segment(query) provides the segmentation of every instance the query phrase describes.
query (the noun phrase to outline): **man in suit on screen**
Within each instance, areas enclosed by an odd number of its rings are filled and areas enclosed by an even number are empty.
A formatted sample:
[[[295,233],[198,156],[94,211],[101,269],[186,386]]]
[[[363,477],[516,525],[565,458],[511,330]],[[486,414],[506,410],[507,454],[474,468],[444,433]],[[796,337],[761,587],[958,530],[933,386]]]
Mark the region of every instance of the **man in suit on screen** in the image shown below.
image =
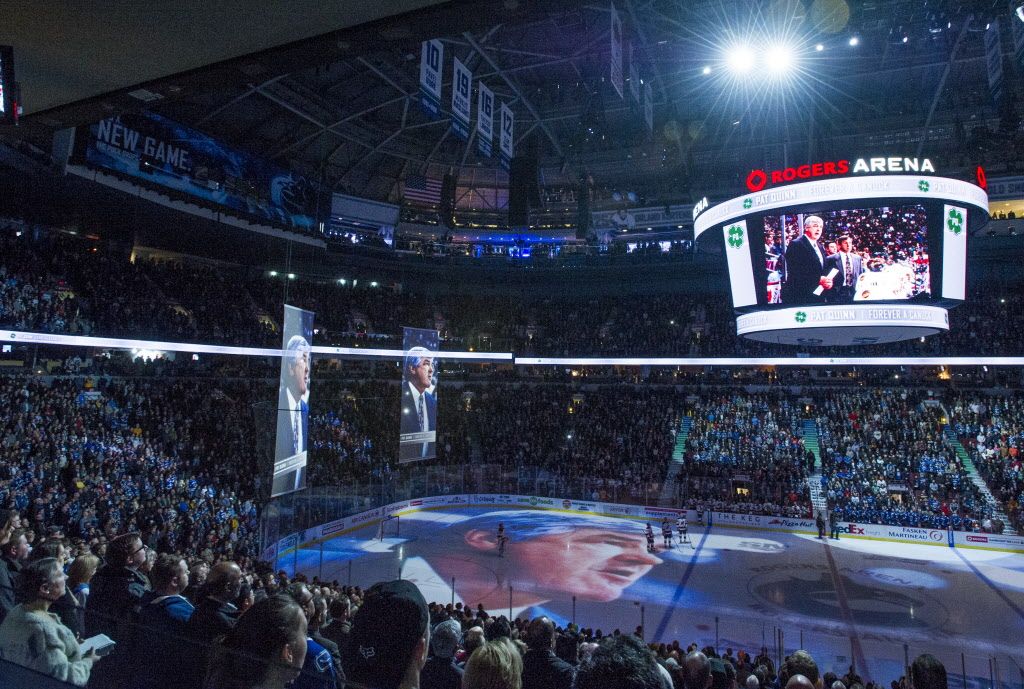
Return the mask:
[[[832,288],[832,280],[827,277],[828,270],[825,266],[826,251],[819,241],[823,230],[823,220],[818,216],[811,215],[806,217],[803,224],[803,235],[790,243],[785,252],[786,279],[781,291],[781,302],[786,305],[813,304],[823,302],[825,298],[820,294],[814,294],[819,285],[823,291]]]
[[[404,366],[404,382],[402,395],[401,434],[436,432],[436,395],[433,391],[434,383],[434,366],[432,352],[423,347],[413,347],[406,354]],[[400,443],[400,459],[432,456],[433,441],[411,443],[407,441]]]
[[[837,271],[832,287],[825,294],[826,300],[835,303],[853,303],[857,278],[864,272],[863,262],[861,256],[855,252],[852,237],[844,236],[838,240],[838,251],[825,259],[825,272],[829,273],[833,268]]]
[[[283,358],[282,384],[279,399],[276,449],[275,462],[307,451],[309,411],[307,396],[309,388],[310,362],[310,345],[302,335],[295,335],[288,342],[286,348],[287,352]],[[304,461],[301,466],[274,475],[272,495],[305,488],[306,468]]]

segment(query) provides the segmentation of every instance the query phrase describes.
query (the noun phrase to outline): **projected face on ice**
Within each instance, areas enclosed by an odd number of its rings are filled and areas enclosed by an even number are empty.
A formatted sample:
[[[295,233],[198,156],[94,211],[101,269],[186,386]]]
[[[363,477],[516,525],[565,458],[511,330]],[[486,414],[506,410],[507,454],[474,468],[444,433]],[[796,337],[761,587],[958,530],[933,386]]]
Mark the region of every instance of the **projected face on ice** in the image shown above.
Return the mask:
[[[405,544],[406,553],[414,556],[405,561],[403,577],[414,581],[438,600],[447,600],[451,595],[451,583],[454,576],[456,598],[494,608],[508,607],[510,585],[513,591],[512,607],[522,609],[555,599],[564,601],[576,596],[584,600],[606,602],[618,599],[626,588],[635,583],[663,560],[647,551],[641,529],[632,521],[572,515],[554,518],[550,514],[532,511],[491,512],[461,520],[437,532],[442,542]],[[499,549],[498,521],[505,524],[504,535],[508,540],[503,553]]]

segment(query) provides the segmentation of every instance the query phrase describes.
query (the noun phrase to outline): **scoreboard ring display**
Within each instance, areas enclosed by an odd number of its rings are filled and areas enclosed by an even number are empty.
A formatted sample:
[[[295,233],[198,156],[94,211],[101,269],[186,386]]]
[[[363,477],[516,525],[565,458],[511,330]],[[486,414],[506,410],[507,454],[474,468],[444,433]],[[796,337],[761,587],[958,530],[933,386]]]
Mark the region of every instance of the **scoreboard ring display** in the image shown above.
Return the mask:
[[[979,167],[976,183],[937,175],[928,159],[874,158],[809,165],[769,172],[754,169],[746,179],[749,192],[713,206],[705,199],[694,207],[694,233],[703,242],[719,242],[727,262],[731,292],[737,316],[737,335],[760,341],[810,346],[877,344],[922,337],[949,330],[948,310],[962,303],[966,295],[967,239],[989,220],[984,174]]]

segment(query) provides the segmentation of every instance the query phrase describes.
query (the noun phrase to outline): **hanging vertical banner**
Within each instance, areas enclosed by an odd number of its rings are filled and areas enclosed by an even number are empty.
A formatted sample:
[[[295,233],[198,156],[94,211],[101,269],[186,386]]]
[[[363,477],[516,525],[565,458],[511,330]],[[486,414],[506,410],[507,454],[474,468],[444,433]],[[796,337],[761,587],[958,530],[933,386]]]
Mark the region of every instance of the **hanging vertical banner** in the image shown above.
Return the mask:
[[[653,133],[654,127],[654,122],[653,97],[652,88],[649,81],[643,85],[643,101],[644,119],[648,132]]]
[[[631,41],[628,48],[629,61],[629,81],[630,91],[635,105],[639,108],[641,101],[641,86],[639,72],[634,47]]]
[[[311,360],[311,347],[313,331],[314,313],[285,304],[282,334],[282,348],[285,352],[281,359],[279,398],[277,409],[276,437],[271,498],[306,488]]]
[[[513,112],[506,103],[502,103],[500,111],[500,156],[501,164],[506,170],[510,168],[511,161],[514,156],[514,145],[513,141],[514,121]]]
[[[452,112],[452,131],[463,140],[468,140],[471,114],[471,89],[472,75],[469,69],[456,57],[453,61]]]
[[[489,158],[492,154],[493,124],[493,109],[494,101],[493,92],[482,82],[478,82],[477,134],[478,150],[481,155]]]
[[[1014,54],[1016,65],[1019,69],[1024,69],[1024,22],[1011,20],[1014,49]],[[1018,2],[1011,1],[1009,9],[1011,17],[1015,13]]]
[[[623,96],[623,62],[622,39],[622,26],[620,17],[613,3],[610,6],[611,23],[610,70],[610,81],[621,99]]]
[[[404,327],[403,345],[404,355],[402,373],[402,391],[399,459],[401,463],[436,457],[437,409],[437,371],[435,365],[435,357],[439,347],[439,333],[435,330]]]
[[[1004,76],[1003,69],[999,19],[992,19],[987,28],[984,35],[985,57],[987,69],[989,86],[994,102],[998,104],[1002,97]]]
[[[420,74],[421,105],[428,115],[434,118],[440,117],[440,109],[442,85],[443,45],[441,41],[437,39],[423,42],[422,47]]]

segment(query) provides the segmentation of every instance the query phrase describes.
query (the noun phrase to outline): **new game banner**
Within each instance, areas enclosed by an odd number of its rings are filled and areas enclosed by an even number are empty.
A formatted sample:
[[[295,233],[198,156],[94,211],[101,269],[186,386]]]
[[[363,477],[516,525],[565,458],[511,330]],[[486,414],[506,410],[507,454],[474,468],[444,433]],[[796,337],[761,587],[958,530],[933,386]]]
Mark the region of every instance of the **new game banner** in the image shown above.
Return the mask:
[[[402,396],[400,426],[400,444],[399,461],[403,463],[436,457],[437,407],[437,370],[435,366],[435,355],[439,347],[439,335],[437,330],[408,328],[404,329],[403,349],[405,353],[402,370]]]
[[[271,498],[306,488],[311,362],[311,348],[315,313],[291,306],[285,305],[281,365],[278,402],[274,465]]]
[[[232,149],[210,136],[153,113],[141,112],[124,114],[78,129],[76,157],[90,165],[160,185],[248,215],[299,228],[314,228],[318,216],[316,186],[305,178],[277,167],[269,162]]]

